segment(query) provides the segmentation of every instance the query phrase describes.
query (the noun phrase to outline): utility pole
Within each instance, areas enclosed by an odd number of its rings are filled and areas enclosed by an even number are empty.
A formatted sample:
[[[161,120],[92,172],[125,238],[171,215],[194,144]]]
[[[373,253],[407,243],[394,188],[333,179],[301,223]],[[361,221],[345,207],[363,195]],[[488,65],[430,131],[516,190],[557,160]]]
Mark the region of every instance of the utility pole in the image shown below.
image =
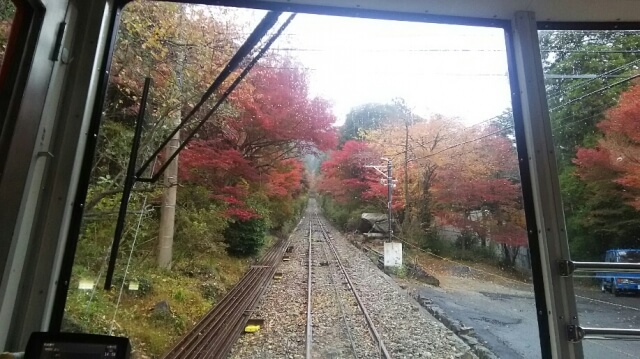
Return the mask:
[[[409,211],[411,207],[409,201],[409,178],[408,174],[409,152],[409,122],[405,117],[405,138],[404,161],[404,181],[403,185],[404,189],[404,217],[403,224],[409,222],[411,218]]]
[[[388,240],[392,242],[392,194],[394,183],[392,175],[392,164],[390,159],[387,159],[387,176],[388,198],[388,229],[389,235]]]
[[[393,217],[392,212],[392,194],[397,182],[393,179],[392,172],[392,161],[388,158],[382,158],[382,160],[387,162],[386,169],[386,173],[384,170],[384,165],[379,166],[369,165],[365,166],[365,167],[374,169],[384,177],[381,180],[381,185],[386,183],[388,192],[387,204],[388,228],[388,240],[384,244],[384,267],[398,267],[402,266],[402,243],[393,243],[393,230],[392,221]]]
[[[387,161],[386,172],[384,172],[384,166],[367,165],[365,167],[374,169],[382,175],[381,183],[384,184],[386,183],[388,190],[387,208],[388,216],[388,240],[392,241],[393,232],[392,225],[392,193],[397,181],[393,180],[392,173],[392,163],[391,159],[386,158],[382,158],[382,160]]]
[[[171,269],[174,236],[175,230],[175,218],[177,197],[178,177],[178,163],[179,159],[177,155],[167,167],[164,173],[164,184],[159,231],[157,262],[159,268]],[[185,58],[185,53],[182,44],[178,44],[176,60],[182,63],[177,65],[176,74],[178,84],[176,87],[177,97],[179,100],[179,107],[171,116],[171,126],[179,126],[182,117],[182,113],[181,109],[183,96],[183,77]],[[177,150],[180,145],[180,135],[181,131],[177,131],[165,148],[165,154],[166,158],[171,158]],[[183,38],[182,33],[183,27],[184,5],[180,5],[180,20],[179,25],[180,34],[179,38]]]

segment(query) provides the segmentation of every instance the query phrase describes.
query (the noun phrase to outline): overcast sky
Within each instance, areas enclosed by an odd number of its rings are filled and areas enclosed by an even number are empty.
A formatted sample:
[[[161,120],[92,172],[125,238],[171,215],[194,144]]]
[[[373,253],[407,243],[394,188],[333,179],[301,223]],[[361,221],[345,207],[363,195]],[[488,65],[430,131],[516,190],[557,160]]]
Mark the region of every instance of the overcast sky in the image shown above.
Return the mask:
[[[299,61],[302,66],[309,69],[311,93],[332,101],[339,124],[343,122],[346,114],[353,107],[370,102],[389,102],[395,97],[402,97],[417,114],[424,116],[437,113],[452,117],[460,117],[465,123],[472,124],[483,121],[501,113],[510,103],[504,35],[502,29],[378,20],[298,14],[285,32],[272,48],[279,53],[288,54]],[[247,33],[263,17],[264,11],[240,9],[236,15],[247,22]]]

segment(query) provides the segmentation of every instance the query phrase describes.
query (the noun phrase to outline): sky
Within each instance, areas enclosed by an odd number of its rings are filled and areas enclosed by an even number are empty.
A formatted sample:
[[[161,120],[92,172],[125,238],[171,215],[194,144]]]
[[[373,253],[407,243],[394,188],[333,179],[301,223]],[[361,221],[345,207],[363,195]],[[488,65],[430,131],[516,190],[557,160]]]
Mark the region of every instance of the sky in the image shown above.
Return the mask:
[[[501,113],[511,106],[504,36],[503,29],[340,17],[321,15],[298,14],[272,48],[273,52],[291,56],[299,62],[300,66],[308,69],[311,96],[319,96],[331,101],[339,125],[343,122],[350,109],[359,105],[371,102],[389,103],[394,98],[399,97],[404,99],[414,113],[424,117],[436,114],[459,118],[468,125],[484,121]],[[242,21],[246,21],[247,34],[259,21],[266,11],[237,9],[234,14]]]

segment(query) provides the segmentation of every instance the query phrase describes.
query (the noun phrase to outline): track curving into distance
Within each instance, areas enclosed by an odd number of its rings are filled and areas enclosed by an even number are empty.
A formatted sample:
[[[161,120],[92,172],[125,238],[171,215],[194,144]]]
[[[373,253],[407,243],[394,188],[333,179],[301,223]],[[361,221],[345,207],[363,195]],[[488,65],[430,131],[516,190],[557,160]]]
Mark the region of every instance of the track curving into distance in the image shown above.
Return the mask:
[[[378,332],[343,263],[330,235],[317,212],[309,220],[308,249],[307,310],[306,359],[322,357],[357,358],[391,358]]]

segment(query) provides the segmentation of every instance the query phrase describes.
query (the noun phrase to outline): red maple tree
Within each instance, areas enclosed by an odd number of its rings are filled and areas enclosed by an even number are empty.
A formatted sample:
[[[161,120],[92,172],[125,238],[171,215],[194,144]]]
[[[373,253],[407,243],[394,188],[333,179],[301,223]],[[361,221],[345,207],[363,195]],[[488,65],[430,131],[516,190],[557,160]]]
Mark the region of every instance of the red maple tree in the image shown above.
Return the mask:
[[[508,139],[501,135],[484,137],[480,136],[481,140],[474,143],[474,148],[461,152],[457,159],[440,168],[434,186],[434,196],[437,202],[436,216],[440,222],[471,233],[478,238],[484,247],[489,239],[500,244],[503,250],[504,260],[508,265],[513,265],[520,246],[526,246],[527,242],[523,212],[521,205],[521,190],[517,177],[512,174],[517,173],[517,167],[515,150]],[[483,132],[495,134],[495,129],[488,127]]]
[[[380,180],[382,176],[372,168],[365,166],[380,163],[380,155],[364,141],[351,141],[345,143],[341,149],[333,151],[321,167],[322,175],[318,188],[323,193],[328,194],[340,204],[372,204],[381,208],[386,208],[388,189],[386,184],[382,184]],[[394,197],[392,205],[395,210],[402,208],[401,198]]]
[[[239,219],[247,219],[258,215],[246,201],[252,193],[261,192],[283,211],[285,203],[300,193],[303,176],[303,165],[296,159],[303,155],[329,149],[336,145],[336,134],[333,124],[335,120],[329,104],[322,99],[309,97],[305,73],[285,62],[276,66],[255,68],[246,79],[244,84],[229,99],[229,108],[220,111],[220,115],[205,126],[199,133],[199,138],[191,142],[181,155],[180,176],[182,181],[202,185],[209,189],[212,197],[227,204],[227,215]]]
[[[620,186],[623,191],[618,191],[633,208],[640,209],[640,85],[635,85],[621,95],[618,104],[607,112],[604,120],[596,125],[603,135],[594,148],[579,148],[573,161],[577,166],[577,173],[582,179],[590,181],[610,181]]]

